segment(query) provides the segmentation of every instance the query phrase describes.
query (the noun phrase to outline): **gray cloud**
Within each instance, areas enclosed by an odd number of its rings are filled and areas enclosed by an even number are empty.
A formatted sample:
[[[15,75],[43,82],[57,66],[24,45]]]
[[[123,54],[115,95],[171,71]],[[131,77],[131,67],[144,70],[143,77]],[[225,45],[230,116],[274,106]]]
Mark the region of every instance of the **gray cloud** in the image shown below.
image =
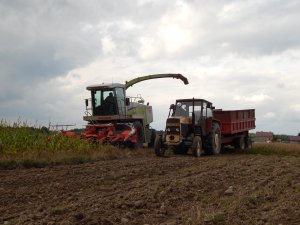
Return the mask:
[[[299,1],[183,1],[153,1],[149,0],[139,1],[128,0],[124,1],[70,1],[66,0],[41,2],[37,0],[26,1],[0,1],[0,117],[13,119],[20,116],[25,119],[38,120],[45,123],[50,120],[54,123],[72,122],[81,125],[84,108],[83,100],[86,96],[85,86],[96,83],[113,81],[124,82],[138,75],[168,72],[179,72],[188,76],[191,84],[187,88],[175,82],[149,81],[130,89],[129,94],[141,93],[153,104],[155,115],[154,127],[163,128],[168,106],[176,97],[202,97],[214,102],[217,107],[225,109],[256,107],[258,129],[265,130],[283,131],[289,133],[298,133],[297,124],[299,120],[300,102],[296,97],[299,93],[300,32],[298,28],[300,24],[300,5]]]

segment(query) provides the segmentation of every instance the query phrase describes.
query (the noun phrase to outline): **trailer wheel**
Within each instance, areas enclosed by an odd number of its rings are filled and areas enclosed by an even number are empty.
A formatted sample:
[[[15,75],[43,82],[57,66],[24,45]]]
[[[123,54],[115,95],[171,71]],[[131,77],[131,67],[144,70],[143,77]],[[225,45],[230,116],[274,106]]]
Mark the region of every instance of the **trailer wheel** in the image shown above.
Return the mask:
[[[157,135],[155,139],[154,146],[154,148],[156,156],[163,157],[165,153],[165,148],[163,147],[162,140],[162,136],[158,135]]]
[[[193,140],[192,146],[191,147],[193,156],[198,157],[200,157],[202,153],[202,141],[200,136],[195,136]]]
[[[137,134],[137,140],[136,147],[140,148],[141,147],[143,146],[144,140],[144,135],[143,128],[141,122],[137,121],[136,120],[133,124],[134,128],[136,128]]]
[[[206,146],[208,153],[213,154],[219,154],[221,149],[221,132],[220,127],[218,123],[213,123],[212,128],[212,130],[207,139],[207,146]]]
[[[248,150],[252,149],[252,140],[249,138],[247,138],[246,141],[246,149]]]
[[[239,137],[241,138],[236,139],[234,145],[235,149],[240,150],[244,150],[246,146],[245,145],[245,141],[244,137]]]

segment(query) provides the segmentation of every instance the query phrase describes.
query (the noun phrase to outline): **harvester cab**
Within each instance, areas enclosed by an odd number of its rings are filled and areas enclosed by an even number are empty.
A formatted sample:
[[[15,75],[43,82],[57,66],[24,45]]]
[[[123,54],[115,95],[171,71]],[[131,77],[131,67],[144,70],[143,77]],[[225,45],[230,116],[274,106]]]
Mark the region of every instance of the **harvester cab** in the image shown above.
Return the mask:
[[[85,139],[102,142],[106,142],[119,145],[124,145],[129,147],[134,145],[141,146],[143,145],[150,146],[154,144],[156,133],[155,129],[151,129],[150,124],[153,120],[152,106],[148,104],[144,105],[144,101],[141,96],[133,97],[126,97],[126,89],[141,81],[160,78],[174,78],[182,80],[187,85],[189,80],[180,74],[155,74],[136,78],[127,82],[124,84],[117,83],[107,84],[103,84],[88,86],[87,89],[91,93],[91,97],[85,100],[86,106],[86,115],[83,119],[88,122],[85,132],[81,136]]]
[[[90,109],[92,111],[92,115],[95,116],[101,116],[116,115],[125,116],[126,114],[126,108],[125,89],[124,91],[125,85],[116,83],[112,84],[103,84],[99,85],[89,86],[87,88],[91,93],[91,99],[90,97],[91,104],[91,108],[87,108],[89,107],[89,101],[90,100],[86,99],[86,110]]]

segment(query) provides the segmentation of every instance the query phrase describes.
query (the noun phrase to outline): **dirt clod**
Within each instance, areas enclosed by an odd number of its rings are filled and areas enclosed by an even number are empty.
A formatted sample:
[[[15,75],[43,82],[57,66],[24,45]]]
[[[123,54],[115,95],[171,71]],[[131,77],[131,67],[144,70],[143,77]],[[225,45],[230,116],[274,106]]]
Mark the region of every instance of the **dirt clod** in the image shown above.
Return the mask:
[[[233,186],[229,186],[229,188],[223,193],[226,195],[232,195],[234,193],[234,189]]]
[[[83,213],[79,212],[79,213],[74,214],[75,219],[77,220],[81,220],[85,217]]]

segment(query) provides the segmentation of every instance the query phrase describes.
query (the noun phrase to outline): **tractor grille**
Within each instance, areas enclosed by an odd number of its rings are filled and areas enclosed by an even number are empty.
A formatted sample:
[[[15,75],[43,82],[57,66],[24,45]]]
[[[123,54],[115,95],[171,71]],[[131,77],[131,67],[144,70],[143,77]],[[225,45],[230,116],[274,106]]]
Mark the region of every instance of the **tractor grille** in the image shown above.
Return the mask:
[[[167,119],[166,130],[166,134],[176,134],[176,135],[180,134],[180,119],[176,118],[169,118]]]

